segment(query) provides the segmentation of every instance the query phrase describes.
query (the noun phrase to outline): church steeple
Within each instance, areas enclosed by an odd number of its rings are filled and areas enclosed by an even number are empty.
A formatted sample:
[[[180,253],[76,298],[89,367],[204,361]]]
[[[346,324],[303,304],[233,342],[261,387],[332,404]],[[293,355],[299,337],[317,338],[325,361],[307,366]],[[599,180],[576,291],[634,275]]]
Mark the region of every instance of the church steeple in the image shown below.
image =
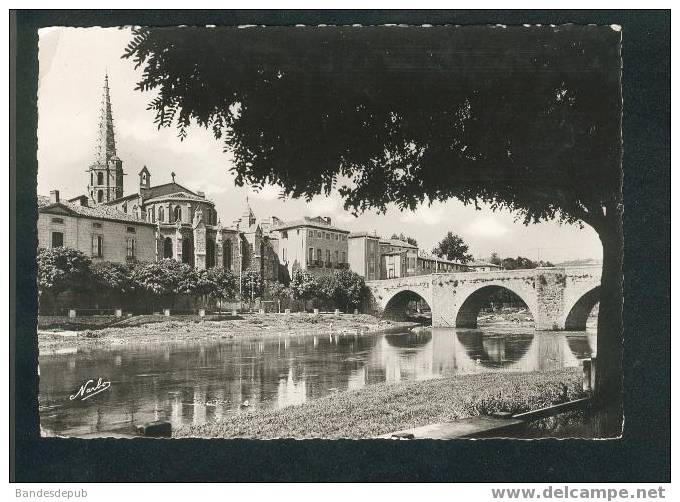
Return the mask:
[[[91,199],[94,203],[104,203],[123,197],[123,176],[122,161],[117,157],[108,76],[106,72],[104,80],[103,94],[100,106],[99,126],[94,163],[89,167],[89,177],[88,192]]]
[[[103,93],[100,108],[99,127],[96,158],[96,162],[100,164],[107,164],[110,159],[116,156],[116,148],[113,123],[112,112],[110,98],[110,92],[107,72],[105,75]]]

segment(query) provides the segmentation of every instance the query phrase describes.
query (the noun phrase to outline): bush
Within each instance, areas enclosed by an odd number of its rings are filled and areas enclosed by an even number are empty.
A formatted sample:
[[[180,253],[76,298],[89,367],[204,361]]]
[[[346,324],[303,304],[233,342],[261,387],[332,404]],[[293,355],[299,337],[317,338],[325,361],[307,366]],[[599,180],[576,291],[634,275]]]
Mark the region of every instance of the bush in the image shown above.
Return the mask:
[[[38,286],[40,293],[47,291],[56,294],[69,290],[82,292],[91,289],[93,276],[91,259],[80,252],[71,248],[60,247],[51,249],[40,248],[37,255],[38,275]]]
[[[302,300],[316,300],[325,306],[331,306],[348,311],[359,306],[365,300],[368,291],[363,277],[354,272],[347,270],[342,270],[329,275],[317,277],[305,271],[298,271],[294,272],[290,287],[294,298]]]

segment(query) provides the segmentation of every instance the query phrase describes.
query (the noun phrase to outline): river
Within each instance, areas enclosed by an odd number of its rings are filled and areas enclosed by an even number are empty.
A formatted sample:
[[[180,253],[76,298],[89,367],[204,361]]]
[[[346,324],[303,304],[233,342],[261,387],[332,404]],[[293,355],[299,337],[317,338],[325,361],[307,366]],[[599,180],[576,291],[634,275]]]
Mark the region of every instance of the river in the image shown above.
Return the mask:
[[[101,348],[82,348],[40,355],[40,403],[41,425],[46,433],[62,435],[79,435],[119,429],[154,420],[168,420],[174,425],[204,423],[245,408],[280,407],[301,403],[330,394],[377,383],[419,380],[459,374],[512,371],[544,371],[579,365],[579,360],[591,357],[595,347],[595,335],[591,332],[536,332],[530,327],[499,325],[474,329],[433,328],[414,333],[405,331],[358,335],[329,333],[324,335],[274,336],[201,342],[120,345]],[[69,399],[85,381],[101,378],[112,383],[109,388],[87,400]]]

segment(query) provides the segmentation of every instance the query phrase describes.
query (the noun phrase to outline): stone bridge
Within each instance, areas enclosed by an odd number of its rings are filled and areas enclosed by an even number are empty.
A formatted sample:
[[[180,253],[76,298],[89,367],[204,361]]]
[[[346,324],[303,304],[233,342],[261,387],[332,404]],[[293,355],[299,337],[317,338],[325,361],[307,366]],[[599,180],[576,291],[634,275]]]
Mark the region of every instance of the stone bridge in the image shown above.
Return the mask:
[[[536,330],[584,330],[589,313],[598,301],[601,272],[601,266],[564,267],[476,272],[441,273],[366,282],[371,293],[367,307],[367,311],[395,319],[405,318],[408,303],[413,300],[423,300],[431,307],[433,327],[476,327],[478,313],[491,294],[503,288],[517,295],[527,306],[533,317]]]

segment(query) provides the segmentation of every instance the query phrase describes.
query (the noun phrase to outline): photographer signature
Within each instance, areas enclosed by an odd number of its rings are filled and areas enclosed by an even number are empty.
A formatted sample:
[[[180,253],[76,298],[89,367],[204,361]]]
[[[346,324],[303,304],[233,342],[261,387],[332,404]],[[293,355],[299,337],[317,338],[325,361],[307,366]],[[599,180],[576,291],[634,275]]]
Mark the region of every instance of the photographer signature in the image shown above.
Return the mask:
[[[68,396],[71,401],[78,399],[82,401],[88,399],[93,396],[106,390],[112,385],[110,381],[99,378],[95,383],[95,379],[90,379],[80,386],[78,390],[75,394]]]

